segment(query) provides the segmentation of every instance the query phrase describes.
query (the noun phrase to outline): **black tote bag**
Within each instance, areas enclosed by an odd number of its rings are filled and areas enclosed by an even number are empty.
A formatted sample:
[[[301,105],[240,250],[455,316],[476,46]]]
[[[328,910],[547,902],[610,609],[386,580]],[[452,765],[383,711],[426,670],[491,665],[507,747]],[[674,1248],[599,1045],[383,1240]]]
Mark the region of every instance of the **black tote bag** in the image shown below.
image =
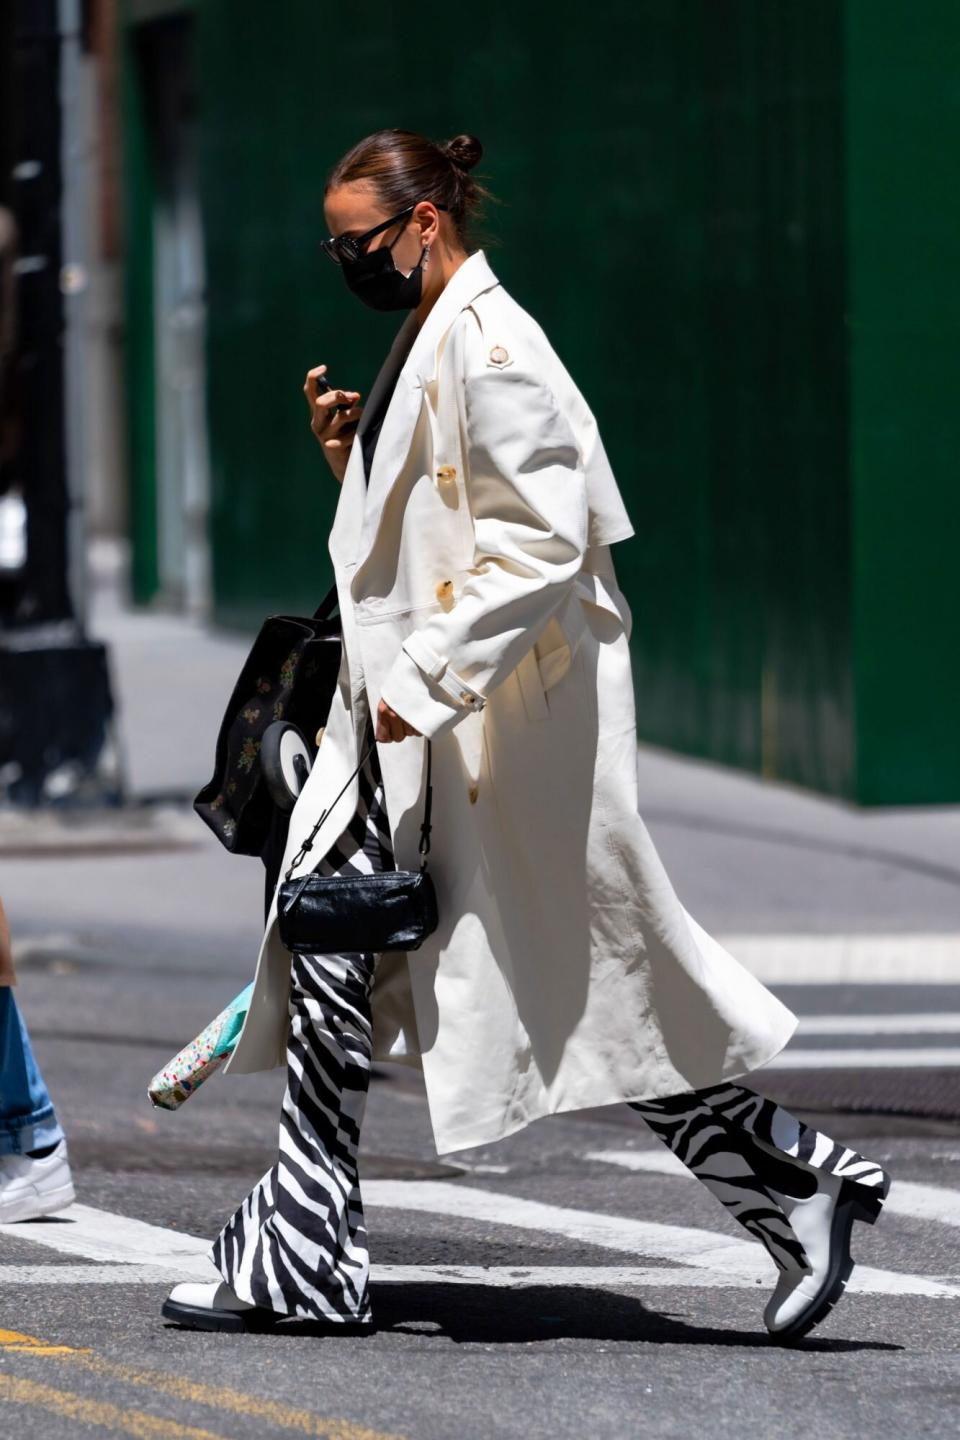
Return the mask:
[[[270,723],[282,719],[298,727],[315,755],[315,733],[327,720],[341,662],[342,638],[340,615],[333,614],[338,598],[334,584],[311,617],[272,615],[265,619],[244,664],[223,717],[217,739],[214,776],[195,797],[193,807],[230,853],[263,856],[277,847],[277,809],[267,789],[258,759],[262,734]]]

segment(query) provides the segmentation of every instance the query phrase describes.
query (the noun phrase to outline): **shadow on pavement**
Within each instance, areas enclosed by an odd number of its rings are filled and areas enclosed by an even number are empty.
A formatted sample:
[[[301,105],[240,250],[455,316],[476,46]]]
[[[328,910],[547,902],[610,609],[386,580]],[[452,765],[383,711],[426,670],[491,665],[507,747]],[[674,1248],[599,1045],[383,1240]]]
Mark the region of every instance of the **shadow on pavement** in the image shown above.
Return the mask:
[[[576,1286],[570,1288],[527,1286],[513,1290],[482,1285],[391,1282],[371,1285],[374,1324],[368,1334],[354,1332],[342,1339],[366,1339],[389,1334],[441,1339],[460,1344],[525,1344],[562,1339],[787,1349],[768,1335],[758,1318],[758,1330],[742,1331],[692,1323],[675,1315],[650,1309],[637,1298]],[[790,1345],[791,1349],[830,1352],[882,1351],[899,1352],[907,1347],[891,1343],[810,1337]],[[272,1337],[340,1339],[326,1324],[292,1319],[269,1332]]]

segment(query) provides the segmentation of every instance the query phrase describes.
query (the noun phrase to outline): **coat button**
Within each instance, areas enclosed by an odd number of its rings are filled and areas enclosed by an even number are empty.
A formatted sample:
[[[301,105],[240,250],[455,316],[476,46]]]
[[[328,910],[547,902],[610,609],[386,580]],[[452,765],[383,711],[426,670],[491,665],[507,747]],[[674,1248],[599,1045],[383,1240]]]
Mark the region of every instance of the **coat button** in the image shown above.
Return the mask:
[[[469,786],[468,796],[469,794],[469,800],[471,804],[476,804],[478,797],[478,785]]]
[[[438,467],[436,473],[438,479],[443,483],[449,483],[455,480],[457,475],[456,466],[445,464]]]
[[[436,587],[435,592],[438,599],[442,602],[452,599],[453,583],[451,579],[446,579],[439,582]]]
[[[475,703],[475,696],[469,692],[465,691],[461,691],[461,699],[467,704],[471,705]]]

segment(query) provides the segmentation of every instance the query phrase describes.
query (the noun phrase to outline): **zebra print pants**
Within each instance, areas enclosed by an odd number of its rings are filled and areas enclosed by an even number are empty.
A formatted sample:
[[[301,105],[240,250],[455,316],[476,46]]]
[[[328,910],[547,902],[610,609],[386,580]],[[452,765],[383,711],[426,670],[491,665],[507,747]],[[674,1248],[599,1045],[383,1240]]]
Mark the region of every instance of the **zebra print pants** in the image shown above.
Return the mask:
[[[358,1147],[372,1058],[371,992],[375,955],[357,954],[292,956],[287,1083],[281,1114],[278,1158],[214,1241],[211,1257],[222,1277],[240,1298],[282,1314],[343,1322],[370,1322],[369,1260],[358,1176]],[[739,1084],[725,1083],[659,1099],[627,1103],[752,1236],[764,1244],[779,1269],[806,1264],[806,1254],[767,1185],[787,1196],[813,1194],[818,1168],[873,1188],[883,1185],[883,1169],[811,1127],[774,1102]],[[358,809],[350,826],[316,869],[325,874],[395,868],[377,753],[375,748],[360,772]],[[369,721],[364,749],[372,742],[372,725]]]
[[[369,1259],[356,1160],[372,1057],[371,991],[375,961],[373,953],[292,955],[286,1090],[282,1104],[278,1158],[214,1241],[211,1258],[223,1278],[240,1298],[282,1314],[334,1321],[367,1323],[370,1319],[368,1288]],[[360,770],[358,806],[351,824],[316,868],[318,874],[368,873],[395,867],[376,748]],[[372,724],[368,721],[364,750],[373,742]]]

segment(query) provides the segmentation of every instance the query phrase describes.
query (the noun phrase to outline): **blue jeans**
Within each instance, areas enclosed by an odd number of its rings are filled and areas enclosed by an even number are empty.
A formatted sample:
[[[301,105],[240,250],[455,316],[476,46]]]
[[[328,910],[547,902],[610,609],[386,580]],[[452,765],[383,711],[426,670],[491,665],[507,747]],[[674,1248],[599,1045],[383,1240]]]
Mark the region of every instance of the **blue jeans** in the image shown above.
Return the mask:
[[[44,1082],[33,1055],[26,1027],[10,987],[4,986],[0,988],[0,1156],[23,1153],[56,1143],[64,1137]]]

